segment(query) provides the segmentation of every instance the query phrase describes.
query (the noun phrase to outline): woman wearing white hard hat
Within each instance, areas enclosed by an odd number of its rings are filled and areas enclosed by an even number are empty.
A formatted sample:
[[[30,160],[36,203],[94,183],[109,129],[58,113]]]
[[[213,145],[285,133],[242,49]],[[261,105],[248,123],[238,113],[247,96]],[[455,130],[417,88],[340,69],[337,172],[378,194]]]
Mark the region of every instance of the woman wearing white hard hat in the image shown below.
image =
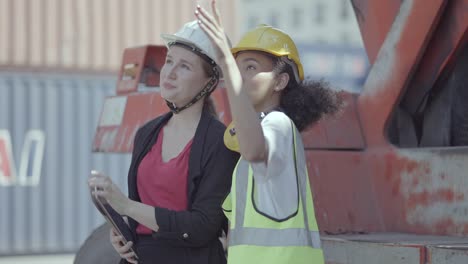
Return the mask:
[[[123,244],[121,238],[111,229],[110,239],[115,249],[121,256],[124,263],[226,263],[223,246],[219,239],[227,222],[220,206],[229,191],[232,171],[239,157],[237,153],[227,149],[223,142],[224,125],[216,118],[209,96],[219,82],[221,71],[215,60],[212,44],[205,33],[200,29],[198,23],[194,21],[186,24],[176,33],[172,35],[165,34],[161,36],[169,47],[165,63],[161,71],[161,95],[166,101],[171,111],[149,122],[139,129],[135,137],[134,148],[128,178],[128,199],[109,178],[98,174],[89,180],[89,185],[92,189],[97,188],[96,194],[108,200],[109,204],[120,214],[128,216],[130,228],[135,234],[134,241]],[[135,247],[138,258],[129,250]]]
[[[241,158],[234,171],[231,192],[222,205],[230,222],[228,256],[228,264],[256,263],[281,264],[287,263],[304,264],[325,264],[307,171],[307,161],[299,131],[316,122],[324,115],[335,113],[341,106],[341,99],[322,82],[305,80],[302,64],[295,44],[287,33],[267,25],[260,25],[244,34],[238,44],[231,49],[226,40],[214,0],[212,0],[213,16],[199,6],[195,12],[202,29],[208,34],[216,49],[218,63],[223,71],[234,127],[227,130],[225,139],[227,146],[240,152]]]

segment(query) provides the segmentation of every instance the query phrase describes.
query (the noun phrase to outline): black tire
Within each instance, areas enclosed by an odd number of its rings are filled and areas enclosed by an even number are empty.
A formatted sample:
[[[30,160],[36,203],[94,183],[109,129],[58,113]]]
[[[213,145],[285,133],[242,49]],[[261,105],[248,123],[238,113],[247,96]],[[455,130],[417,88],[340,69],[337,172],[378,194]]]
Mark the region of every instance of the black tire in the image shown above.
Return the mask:
[[[105,223],[94,230],[91,234],[86,240],[77,252],[74,260],[74,264],[88,264],[92,263],[107,264],[116,264],[120,262],[120,257],[113,247],[109,240],[110,226],[106,223]]]

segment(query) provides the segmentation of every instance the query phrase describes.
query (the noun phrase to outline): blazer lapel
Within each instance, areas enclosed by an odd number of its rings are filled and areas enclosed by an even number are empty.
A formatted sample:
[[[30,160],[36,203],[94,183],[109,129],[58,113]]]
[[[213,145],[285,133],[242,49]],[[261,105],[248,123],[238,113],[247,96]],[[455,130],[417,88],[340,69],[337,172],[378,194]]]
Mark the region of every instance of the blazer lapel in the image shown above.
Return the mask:
[[[204,111],[203,112],[196,130],[191,149],[189,159],[189,171],[187,188],[189,201],[188,205],[190,210],[193,200],[192,198],[197,187],[196,185],[199,177],[201,177],[202,171],[202,156],[204,147],[208,132],[210,122],[212,121],[213,117],[212,115]]]

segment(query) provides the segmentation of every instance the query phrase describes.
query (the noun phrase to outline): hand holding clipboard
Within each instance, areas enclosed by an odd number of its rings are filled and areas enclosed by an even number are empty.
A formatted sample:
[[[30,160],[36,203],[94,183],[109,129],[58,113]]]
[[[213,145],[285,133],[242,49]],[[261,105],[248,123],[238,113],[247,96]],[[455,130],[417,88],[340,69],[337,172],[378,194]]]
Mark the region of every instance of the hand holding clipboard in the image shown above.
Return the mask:
[[[101,214],[103,215],[105,219],[113,228],[116,233],[116,235],[121,237],[121,249],[127,247],[128,243],[131,243],[135,240],[132,232],[124,219],[108,202],[106,198],[102,197],[107,192],[106,188],[112,187],[113,184],[108,177],[103,176],[100,172],[94,171],[91,171],[91,176],[88,182],[88,185],[90,189],[91,199],[93,203]],[[127,259],[130,263],[137,263],[138,259],[137,253],[135,249],[132,244],[130,244],[131,246],[127,252],[118,252],[122,257]]]

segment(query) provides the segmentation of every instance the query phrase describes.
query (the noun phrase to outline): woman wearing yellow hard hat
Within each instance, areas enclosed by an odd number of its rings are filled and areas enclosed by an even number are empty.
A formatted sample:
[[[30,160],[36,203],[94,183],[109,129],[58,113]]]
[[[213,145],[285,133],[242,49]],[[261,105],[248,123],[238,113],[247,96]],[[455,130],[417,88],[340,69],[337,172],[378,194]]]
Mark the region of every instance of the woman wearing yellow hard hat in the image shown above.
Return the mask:
[[[325,115],[337,112],[342,104],[340,98],[322,82],[304,80],[304,72],[296,46],[290,37],[280,30],[267,25],[261,25],[245,34],[232,50],[228,45],[214,0],[212,0],[212,15],[199,6],[195,11],[201,28],[207,33],[213,44],[219,65],[223,71],[233,122],[225,132],[225,144],[230,148],[240,152],[241,157],[233,173],[231,192],[223,204],[223,208],[230,221],[228,256],[228,264],[247,263],[291,263],[300,264],[304,263],[323,264],[324,260],[307,171],[304,149],[299,132]]]

